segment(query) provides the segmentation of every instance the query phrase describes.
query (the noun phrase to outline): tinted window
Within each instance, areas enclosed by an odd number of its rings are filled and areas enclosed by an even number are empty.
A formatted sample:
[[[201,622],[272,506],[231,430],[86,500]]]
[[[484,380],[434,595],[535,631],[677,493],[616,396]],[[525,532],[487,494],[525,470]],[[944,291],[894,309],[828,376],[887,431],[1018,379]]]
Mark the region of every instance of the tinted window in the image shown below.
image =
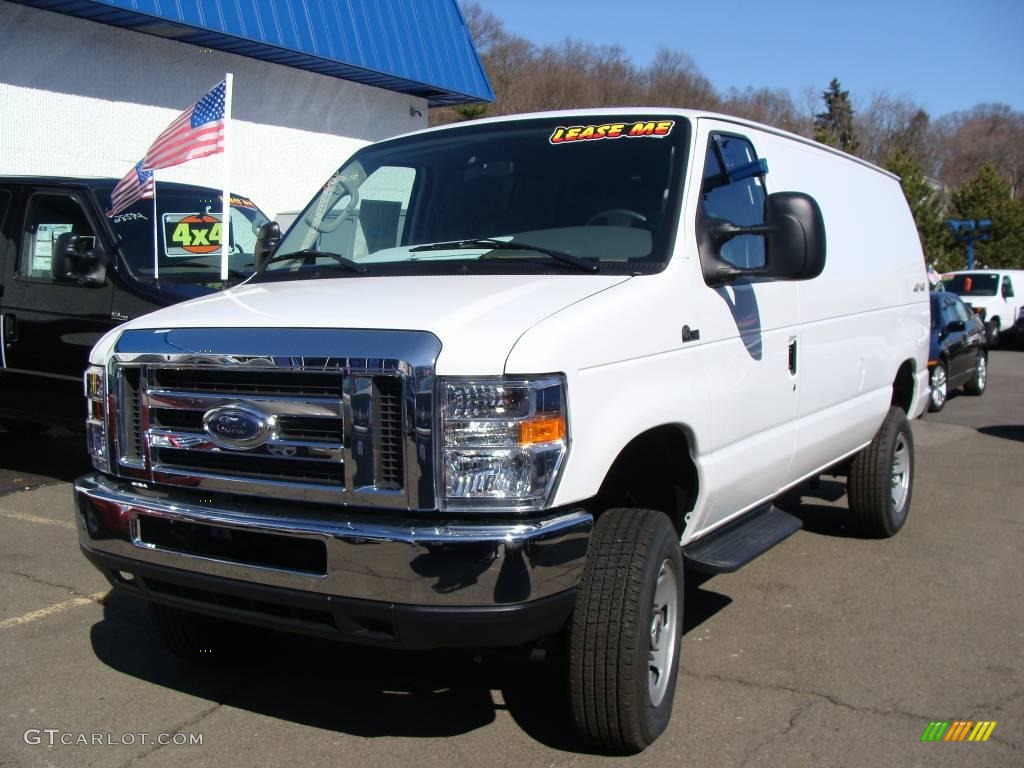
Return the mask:
[[[729,175],[757,161],[757,155],[752,144],[745,138],[722,134],[716,134],[711,137],[705,162],[702,202],[704,215],[742,225],[764,223],[764,205],[766,194],[762,175],[757,175],[731,180]],[[732,239],[722,245],[719,254],[722,259],[736,266],[749,268],[765,266],[764,237],[745,234]]]
[[[1004,276],[1003,281],[1002,294],[1004,298],[1014,297],[1014,292],[1011,280],[1009,276]]]
[[[95,233],[80,202],[72,196],[60,194],[36,194],[30,199],[26,218],[25,229],[17,274],[28,277],[52,279],[51,266],[53,249],[59,236],[65,233],[77,234],[81,246],[88,247],[88,238],[95,239]]]
[[[0,227],[1,229],[6,219],[7,212],[10,206],[11,196],[10,192],[6,190],[0,190]]]
[[[944,281],[946,291],[952,292],[961,296],[995,296],[999,282],[999,275],[987,273],[971,273],[967,274],[958,274]]]

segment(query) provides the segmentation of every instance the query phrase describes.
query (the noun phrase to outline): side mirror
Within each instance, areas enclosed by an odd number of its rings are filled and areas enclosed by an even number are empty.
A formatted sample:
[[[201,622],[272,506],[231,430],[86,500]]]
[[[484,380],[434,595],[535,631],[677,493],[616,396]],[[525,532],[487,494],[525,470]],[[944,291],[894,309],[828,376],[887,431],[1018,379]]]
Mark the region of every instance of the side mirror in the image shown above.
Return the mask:
[[[90,287],[101,287],[107,284],[106,273],[108,262],[106,254],[93,237],[80,236],[72,233],[61,233],[54,244],[51,259],[51,273],[55,279],[64,282],[75,282]]]
[[[948,324],[946,329],[948,333],[958,332],[962,332],[966,330],[966,323],[961,320],[954,320]]]
[[[78,236],[70,232],[66,232],[59,235],[54,243],[51,256],[51,273],[55,280],[66,282],[77,282],[78,278],[77,270],[78,270],[79,249]]]
[[[254,271],[261,272],[280,244],[281,238],[281,229],[278,223],[274,221],[263,224],[258,233],[254,251]]]
[[[825,267],[826,251],[825,227],[820,207],[811,195],[797,192],[778,192],[767,196],[765,203],[765,223],[746,226],[720,220],[711,221],[702,245],[702,251],[709,246],[714,255],[704,269],[708,282],[724,282],[743,276],[770,278],[784,280],[806,280],[819,276]],[[719,258],[717,253],[722,244],[739,235],[765,235],[765,265],[761,267],[745,268],[736,267]]]

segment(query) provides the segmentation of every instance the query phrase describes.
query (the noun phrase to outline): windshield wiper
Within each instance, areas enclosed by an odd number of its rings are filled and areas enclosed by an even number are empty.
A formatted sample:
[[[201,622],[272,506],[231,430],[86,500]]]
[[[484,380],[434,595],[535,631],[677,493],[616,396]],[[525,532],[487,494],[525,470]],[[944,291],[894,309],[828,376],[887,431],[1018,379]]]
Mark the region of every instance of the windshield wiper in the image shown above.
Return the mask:
[[[547,256],[558,263],[588,272],[599,272],[599,265],[586,263],[577,256],[564,252],[539,246],[487,238],[471,239],[427,244],[413,247],[408,250],[413,253],[418,252],[442,250],[479,249],[533,251]]]
[[[266,261],[260,271],[261,275],[266,270],[266,266],[272,263],[295,259],[325,257],[332,258],[340,265],[354,272],[363,273],[367,271],[365,266],[345,257],[340,254],[310,248],[286,254],[276,255]]]

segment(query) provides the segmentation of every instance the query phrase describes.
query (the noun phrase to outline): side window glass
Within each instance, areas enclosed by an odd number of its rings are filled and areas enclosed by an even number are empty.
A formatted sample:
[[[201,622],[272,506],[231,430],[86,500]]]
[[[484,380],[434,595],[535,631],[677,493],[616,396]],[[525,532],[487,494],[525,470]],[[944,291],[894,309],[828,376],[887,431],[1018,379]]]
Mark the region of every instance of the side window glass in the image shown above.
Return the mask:
[[[78,201],[69,195],[53,194],[37,194],[30,198],[17,274],[28,277],[52,279],[51,266],[53,249],[59,236],[65,233],[77,234],[81,239],[96,237],[89,223],[84,210]]]
[[[1011,280],[1009,276],[1004,276],[1003,281],[1003,285],[1002,294],[1004,298],[1010,298],[1015,296]]]
[[[969,325],[970,319],[968,312],[964,304],[959,301],[954,301],[953,306],[957,319],[963,321],[965,325]]]
[[[713,134],[709,143],[705,165],[702,198],[703,211],[706,216],[742,225],[763,224],[766,193],[762,174],[749,175],[741,174],[734,180],[729,176],[759,160],[753,146],[746,138],[723,134]],[[738,267],[755,268],[765,265],[765,242],[762,236],[744,235],[735,238],[722,245],[719,254],[722,259]]]

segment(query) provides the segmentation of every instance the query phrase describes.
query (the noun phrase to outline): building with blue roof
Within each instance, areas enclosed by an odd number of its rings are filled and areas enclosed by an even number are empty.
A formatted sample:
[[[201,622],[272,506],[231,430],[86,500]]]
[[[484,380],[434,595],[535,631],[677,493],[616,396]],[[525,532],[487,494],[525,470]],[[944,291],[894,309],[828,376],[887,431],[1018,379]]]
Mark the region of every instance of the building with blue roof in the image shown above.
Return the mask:
[[[123,176],[171,120],[231,71],[234,76],[233,121],[230,147],[232,187],[252,197],[268,214],[300,207],[348,155],[364,143],[426,127],[428,107],[489,102],[494,95],[455,0],[0,0],[0,28],[5,29],[5,44],[0,49],[0,102],[5,130],[0,133],[0,173]],[[219,186],[224,159],[217,155],[159,172],[158,178]]]

